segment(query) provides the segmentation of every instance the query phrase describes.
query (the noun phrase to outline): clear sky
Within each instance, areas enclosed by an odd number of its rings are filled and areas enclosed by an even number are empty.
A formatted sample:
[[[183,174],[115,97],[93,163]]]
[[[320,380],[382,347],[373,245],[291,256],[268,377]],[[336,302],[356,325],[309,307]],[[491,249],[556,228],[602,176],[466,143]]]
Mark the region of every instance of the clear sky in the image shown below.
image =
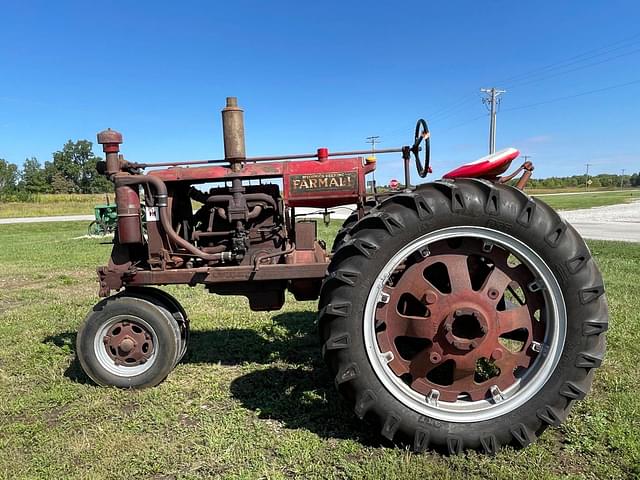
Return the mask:
[[[537,176],[582,174],[588,161],[593,172],[640,171],[640,3],[636,1],[405,1],[401,2],[297,1],[134,1],[1,1],[0,18],[0,157],[21,165],[25,157],[35,156],[43,163],[69,139],[95,139],[96,132],[109,126],[124,133],[123,153],[131,160],[148,161],[221,158],[220,110],[226,96],[237,96],[245,110],[247,155],[309,152],[323,145],[333,150],[366,148],[365,136],[381,135],[380,149],[410,143],[416,118],[427,118],[432,132],[432,161],[436,176],[487,153],[488,119],[478,89],[493,86],[506,89],[498,119],[497,148],[513,146],[534,158]],[[401,162],[393,155],[379,158],[378,181],[401,176]],[[567,96],[572,98],[532,105]]]

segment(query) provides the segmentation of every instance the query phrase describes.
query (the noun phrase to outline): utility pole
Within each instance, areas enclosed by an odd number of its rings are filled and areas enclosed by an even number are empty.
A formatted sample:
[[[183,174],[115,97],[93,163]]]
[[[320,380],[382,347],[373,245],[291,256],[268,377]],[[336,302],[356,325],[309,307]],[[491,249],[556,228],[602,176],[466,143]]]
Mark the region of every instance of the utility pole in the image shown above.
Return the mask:
[[[585,189],[588,190],[589,186],[590,179],[589,178],[589,168],[594,164],[586,163],[586,176],[585,185]]]
[[[531,157],[530,155],[523,155],[520,157],[524,159],[524,162],[522,163],[526,163]]]
[[[479,91],[488,95],[481,100],[487,105],[490,112],[490,122],[489,145],[489,154],[495,153],[496,122],[497,111],[500,103],[499,96],[507,91],[505,90],[499,90],[494,87],[490,88],[491,89],[483,88]]]
[[[365,138],[367,143],[371,144],[371,157],[367,158],[367,161],[376,162],[375,151],[375,147],[376,143],[380,143],[380,136],[369,136]],[[376,189],[375,170],[372,173],[372,193],[376,194]]]
[[[622,169],[621,184],[620,182],[621,188],[622,191],[624,188],[624,179],[625,169]]]

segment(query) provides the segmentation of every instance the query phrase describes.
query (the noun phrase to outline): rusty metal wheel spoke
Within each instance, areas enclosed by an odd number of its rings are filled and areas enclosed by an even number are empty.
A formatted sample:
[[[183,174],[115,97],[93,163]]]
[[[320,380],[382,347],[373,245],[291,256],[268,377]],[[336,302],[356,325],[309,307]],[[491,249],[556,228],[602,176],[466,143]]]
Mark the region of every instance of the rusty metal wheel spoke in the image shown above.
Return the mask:
[[[409,294],[419,301],[426,305],[437,303],[442,298],[442,293],[430,281],[425,278],[424,273],[425,266],[422,262],[418,262],[407,269],[395,286],[392,291],[399,301],[401,294]]]
[[[497,325],[499,334],[504,334],[521,329],[531,332],[532,326],[532,319],[528,305],[522,305],[506,310],[497,312]]]
[[[412,378],[412,382],[416,382],[420,380],[424,380],[427,375],[441,364],[444,359],[440,350],[437,346],[433,348],[426,348],[417,354],[410,362],[409,372]]]
[[[472,290],[471,278],[470,275],[468,261],[468,256],[464,255],[442,255],[440,258],[445,265],[448,273],[452,292]]]
[[[495,266],[489,274],[481,288],[481,293],[485,295],[495,304],[501,299],[509,285],[514,282],[514,281],[508,270],[504,271],[497,266]]]

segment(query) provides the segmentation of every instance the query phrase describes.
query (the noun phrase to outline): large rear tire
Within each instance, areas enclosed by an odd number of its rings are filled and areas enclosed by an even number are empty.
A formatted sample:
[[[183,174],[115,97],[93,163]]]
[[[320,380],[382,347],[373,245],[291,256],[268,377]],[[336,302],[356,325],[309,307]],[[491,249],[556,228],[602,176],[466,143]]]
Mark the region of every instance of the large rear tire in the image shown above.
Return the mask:
[[[452,454],[471,448],[493,454],[503,445],[527,446],[546,428],[564,421],[574,401],[582,399],[590,389],[594,369],[600,366],[604,355],[608,315],[602,278],[581,236],[549,206],[513,188],[477,180],[456,180],[423,185],[414,192],[392,196],[350,228],[348,237],[335,252],[321,291],[319,321],[323,355],[339,389],[360,418],[367,416],[379,423],[383,437],[407,443],[417,452],[428,447],[448,450]]]

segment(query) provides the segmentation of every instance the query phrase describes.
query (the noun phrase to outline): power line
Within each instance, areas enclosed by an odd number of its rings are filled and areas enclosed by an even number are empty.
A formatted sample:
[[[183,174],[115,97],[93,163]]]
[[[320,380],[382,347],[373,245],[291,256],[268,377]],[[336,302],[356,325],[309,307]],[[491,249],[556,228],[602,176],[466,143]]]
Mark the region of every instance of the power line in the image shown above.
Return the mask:
[[[370,157],[372,161],[376,161],[375,152],[375,147],[376,143],[380,143],[380,137],[381,136],[378,135],[374,136],[370,136],[366,137],[366,143],[372,144],[371,145],[371,153],[372,151],[371,157]],[[375,194],[375,168],[372,173],[372,179],[373,185],[372,189]]]
[[[554,73],[550,75],[540,77],[527,80],[528,81],[517,82],[513,84],[508,84],[508,88],[514,88],[536,83],[552,78],[595,66],[612,61],[619,58],[640,52],[640,49],[635,49],[635,50],[618,55],[592,63],[586,65],[582,65],[571,69]]]
[[[575,98],[601,92],[624,87],[635,84],[640,83],[640,79],[639,79],[623,83],[601,88],[583,92],[576,94],[559,97],[554,98],[533,103],[512,107],[507,108],[502,111],[506,112],[529,108],[568,99]]]
[[[488,89],[482,87],[481,92],[488,95],[482,99],[483,103],[488,106],[490,113],[489,149],[489,154],[495,153],[496,119],[497,121],[497,110],[499,106],[500,100],[499,96],[504,93],[506,93],[506,90],[499,90],[494,87]]]
[[[640,40],[632,41],[640,37],[640,33],[636,33],[636,34],[621,40],[569,57],[563,60],[545,65],[520,74],[515,75],[501,80],[497,83],[505,84],[533,75],[538,75],[547,70],[551,70],[564,67],[585,61],[634,45]],[[625,43],[629,43],[628,45],[624,45],[610,48]],[[591,55],[602,50],[605,51]]]

